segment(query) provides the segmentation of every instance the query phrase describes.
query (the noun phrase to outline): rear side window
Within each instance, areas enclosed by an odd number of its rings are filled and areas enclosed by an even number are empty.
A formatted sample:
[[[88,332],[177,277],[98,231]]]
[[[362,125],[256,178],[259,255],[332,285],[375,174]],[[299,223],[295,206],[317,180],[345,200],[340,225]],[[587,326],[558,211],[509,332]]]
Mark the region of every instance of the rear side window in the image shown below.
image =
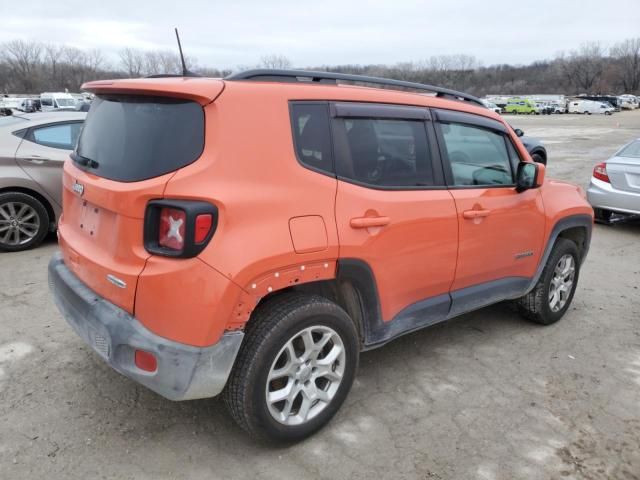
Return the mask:
[[[500,133],[488,129],[467,125],[451,123],[440,123],[439,127],[444,140],[446,155],[451,169],[454,186],[490,186],[513,185],[514,181],[510,159],[504,136]]]
[[[428,187],[434,185],[434,177],[425,128],[423,121],[376,118],[346,118],[338,122],[338,128],[343,128],[348,148],[340,152],[341,156],[338,173],[341,178],[350,179],[367,185],[385,187]]]
[[[333,174],[334,167],[330,129],[328,107],[327,103],[293,103],[291,109],[295,148],[298,160],[304,165],[320,171]]]
[[[128,182],[139,181],[159,176],[179,169],[195,161],[202,153],[204,146],[204,111],[198,103],[186,100],[162,97],[126,95],[97,95],[93,102],[78,143],[77,155],[73,157],[75,162],[82,166],[89,165],[90,171],[99,176],[114,180]]]
[[[32,129],[27,139],[28,140],[43,146],[67,150],[73,150],[75,146],[82,127],[82,122],[73,122],[36,128]]]

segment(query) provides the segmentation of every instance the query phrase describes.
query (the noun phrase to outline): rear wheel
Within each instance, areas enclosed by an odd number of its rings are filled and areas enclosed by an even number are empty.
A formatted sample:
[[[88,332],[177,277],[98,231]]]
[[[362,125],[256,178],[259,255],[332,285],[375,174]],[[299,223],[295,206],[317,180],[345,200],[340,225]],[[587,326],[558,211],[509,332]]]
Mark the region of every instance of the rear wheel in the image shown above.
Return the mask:
[[[537,283],[533,290],[517,301],[518,309],[524,317],[539,324],[548,325],[555,323],[565,314],[571,303],[577,285],[580,265],[578,249],[575,243],[563,238],[559,238],[556,243]]]
[[[8,192],[0,194],[0,250],[9,251],[18,251],[32,248],[40,244],[46,236],[49,226],[49,217],[45,208],[39,200],[32,196],[21,192]]]
[[[353,322],[343,309],[323,297],[293,293],[275,297],[259,307],[247,327],[245,339],[225,389],[225,401],[235,421],[245,430],[258,438],[281,442],[289,442],[302,439],[316,432],[330,420],[340,407],[350,390],[357,368],[359,352],[358,334]]]

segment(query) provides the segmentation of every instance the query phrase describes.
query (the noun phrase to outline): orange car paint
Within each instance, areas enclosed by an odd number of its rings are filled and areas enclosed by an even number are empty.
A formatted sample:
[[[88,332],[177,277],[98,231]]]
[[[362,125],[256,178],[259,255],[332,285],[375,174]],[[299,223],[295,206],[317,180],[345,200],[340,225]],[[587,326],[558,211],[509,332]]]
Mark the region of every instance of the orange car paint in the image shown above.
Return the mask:
[[[498,114],[466,103],[399,91],[341,86],[267,83],[185,78],[166,78],[93,82],[82,86],[86,91],[176,96],[195,100],[204,106],[206,116],[205,149],[199,160],[175,172],[140,182],[120,183],[93,176],[67,162],[64,171],[64,214],[58,230],[66,264],[94,291],[132,314],[149,329],[165,338],[201,347],[215,343],[225,330],[241,329],[260,298],[290,285],[335,278],[338,258],[357,258],[367,261],[376,276],[383,320],[388,322],[402,309],[418,301],[470,285],[507,276],[532,276],[554,223],[566,211],[546,211],[546,198],[557,207],[572,191],[547,181],[543,187],[518,194],[511,188],[490,189],[386,191],[368,189],[314,172],[298,164],[293,147],[288,101],[313,100],[375,102],[458,110],[504,122]],[[178,260],[148,254],[142,243],[144,210],[149,199],[205,199],[219,209],[219,222],[215,235],[197,258]],[[508,243],[501,236],[501,230],[516,225],[518,242]],[[522,158],[532,160],[511,129],[509,133]],[[573,202],[572,212],[592,214],[586,202]],[[465,218],[467,210],[491,210],[489,217]],[[104,279],[111,274],[127,284],[122,289]],[[82,198],[72,191],[75,181],[86,186]],[[510,263],[510,257],[530,250],[534,254]]]

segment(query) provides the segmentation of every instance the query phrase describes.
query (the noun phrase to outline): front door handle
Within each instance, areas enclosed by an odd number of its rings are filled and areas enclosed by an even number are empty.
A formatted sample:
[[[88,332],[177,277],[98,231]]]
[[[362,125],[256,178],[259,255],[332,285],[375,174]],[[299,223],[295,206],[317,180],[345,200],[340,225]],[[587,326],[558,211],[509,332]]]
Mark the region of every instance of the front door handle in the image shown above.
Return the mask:
[[[20,158],[23,160],[38,164],[42,164],[42,163],[50,161],[50,159],[48,158],[37,155],[33,154],[35,155],[31,155]]]
[[[486,217],[492,212],[489,210],[482,209],[480,210],[468,210],[463,212],[463,217],[466,219],[472,219]]]
[[[353,228],[361,228],[382,227],[388,225],[390,222],[390,218],[385,216],[380,216],[376,217],[362,217],[352,218],[350,221],[350,226]]]

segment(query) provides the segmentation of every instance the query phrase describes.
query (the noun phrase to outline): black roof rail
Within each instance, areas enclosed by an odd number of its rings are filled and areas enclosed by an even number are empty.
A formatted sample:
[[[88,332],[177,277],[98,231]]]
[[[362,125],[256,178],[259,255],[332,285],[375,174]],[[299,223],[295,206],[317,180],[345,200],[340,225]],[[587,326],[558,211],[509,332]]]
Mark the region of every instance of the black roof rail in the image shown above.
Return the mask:
[[[254,69],[229,75],[223,79],[232,81],[241,80],[275,82],[295,82],[328,83],[336,84],[341,81],[400,87],[435,93],[437,97],[467,101],[485,107],[479,98],[457,91],[441,87],[399,80],[368,76],[317,71],[297,70],[263,69]]]

